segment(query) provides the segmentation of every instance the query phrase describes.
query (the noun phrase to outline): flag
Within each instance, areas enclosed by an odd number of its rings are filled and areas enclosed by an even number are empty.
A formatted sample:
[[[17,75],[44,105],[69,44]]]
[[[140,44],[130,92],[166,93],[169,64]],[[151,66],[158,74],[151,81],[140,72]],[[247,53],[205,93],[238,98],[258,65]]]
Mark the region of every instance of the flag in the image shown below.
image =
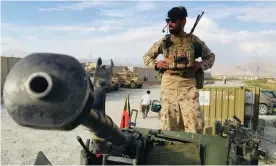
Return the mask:
[[[129,126],[130,118],[130,112],[129,97],[129,93],[126,98],[124,107],[122,116],[120,126],[121,129],[126,128]]]

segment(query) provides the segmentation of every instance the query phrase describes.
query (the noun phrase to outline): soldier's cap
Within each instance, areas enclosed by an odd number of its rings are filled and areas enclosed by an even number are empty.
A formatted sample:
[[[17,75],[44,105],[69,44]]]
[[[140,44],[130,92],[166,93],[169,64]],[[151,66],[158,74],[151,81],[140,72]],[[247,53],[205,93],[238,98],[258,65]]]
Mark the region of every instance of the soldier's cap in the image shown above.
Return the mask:
[[[178,20],[186,18],[188,16],[186,8],[182,6],[178,6],[180,7],[174,7],[168,11],[166,21],[168,22],[170,20]]]

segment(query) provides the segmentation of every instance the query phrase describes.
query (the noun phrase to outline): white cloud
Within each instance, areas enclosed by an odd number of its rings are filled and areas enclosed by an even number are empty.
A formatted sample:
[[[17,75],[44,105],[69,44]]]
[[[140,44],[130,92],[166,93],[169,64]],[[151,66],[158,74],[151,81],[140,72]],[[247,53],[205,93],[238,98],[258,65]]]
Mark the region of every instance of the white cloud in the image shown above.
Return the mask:
[[[276,9],[276,7],[267,7],[260,10],[259,10],[255,8],[250,8],[244,11],[243,12],[240,16],[237,16],[237,19],[248,22],[251,21],[255,22],[268,23],[276,23],[276,18],[274,17]]]
[[[49,12],[54,11],[62,11],[65,9],[61,7],[56,7],[58,8],[41,8],[37,10],[39,11],[43,11],[41,12],[47,11],[51,11]]]
[[[139,4],[135,5],[134,5],[129,8],[126,8],[122,10],[122,6],[124,7],[125,4],[126,3],[117,1],[117,2],[94,1],[92,2],[81,2],[75,3],[71,5],[58,5],[57,7],[45,8],[39,8],[38,11],[59,11],[63,11],[67,9],[72,10],[83,10],[87,8],[89,8],[101,6],[106,6],[106,5],[110,6],[111,3],[114,7],[119,6],[121,6],[120,9],[104,10],[104,15],[118,17],[124,17],[120,14],[121,12],[119,11],[122,11],[122,13],[127,13],[135,11],[146,11],[150,10],[155,9],[156,5],[154,2],[144,2],[142,1],[137,3]]]
[[[123,10],[125,11],[121,10],[117,10],[115,9],[113,10],[102,10],[102,15],[113,17],[125,17],[126,16],[128,12],[131,12],[128,10]]]
[[[130,18],[138,20],[137,19],[137,13],[139,12],[143,12],[150,11],[154,9],[156,9],[156,4],[153,2],[136,2],[138,3],[130,6],[125,7],[123,3],[119,8],[106,9],[102,9],[102,15],[113,17],[124,18]]]
[[[74,39],[71,33],[67,33],[70,40],[59,39],[54,36],[52,40],[42,40],[37,34],[33,34],[33,37],[37,35],[37,38],[26,37],[26,39],[39,39],[37,40],[24,40],[20,41],[7,37],[2,38],[2,50],[7,52],[10,50],[20,50],[23,52],[53,52],[69,54],[78,58],[88,58],[91,52],[94,57],[101,57],[105,59],[113,58],[115,62],[120,61],[129,62],[133,64],[143,63],[143,56],[148,49],[158,40],[165,35],[160,32],[164,26],[163,20],[159,23],[154,23],[150,26],[145,26],[141,28],[132,28],[118,34],[107,33],[107,37],[94,37],[79,39]],[[240,62],[240,58],[245,57],[249,57],[253,59],[257,57],[276,57],[274,50],[276,43],[276,30],[256,31],[250,31],[244,30],[234,31],[229,29],[221,28],[217,22],[206,14],[200,21],[194,33],[203,40],[216,55],[216,61],[215,66],[219,66],[221,62],[230,61],[234,67],[235,64]],[[127,22],[121,22],[116,19],[109,20],[103,20],[98,23],[99,27],[87,26],[65,26],[61,25],[55,26],[48,26],[42,27],[48,30],[54,31],[77,32],[82,32],[105,31],[116,29],[120,29]],[[196,19],[188,17],[186,31],[189,32]],[[38,27],[32,31],[38,31],[41,27]],[[122,16],[127,13],[122,12]],[[99,26],[104,24],[107,26]]]
[[[67,40],[55,39],[47,41],[47,40],[25,41],[21,42],[22,45],[26,45],[29,47],[19,47],[18,41],[9,39],[8,46],[11,48],[22,48],[22,51],[46,51],[62,52],[78,56],[85,56],[89,54],[91,49],[94,55],[99,56],[114,58],[116,59],[120,57],[131,60],[142,62],[142,57],[147,50],[151,47],[153,43],[161,38],[165,34],[161,34],[161,30],[165,24],[161,23],[148,27],[136,28],[117,34],[110,34],[105,37],[96,37],[74,40],[75,39]],[[246,56],[258,56],[275,55],[272,46],[275,46],[276,38],[276,30],[255,32],[245,31],[232,31],[228,29],[221,29],[215,21],[207,17],[203,17],[197,27],[194,33],[202,39],[216,54],[219,60],[223,60],[224,57],[229,56],[239,57]],[[96,30],[94,27],[62,26],[56,27],[47,27],[52,30],[67,31],[84,31],[107,30],[113,26],[103,27]],[[185,29],[189,32],[194,22],[195,18],[189,18]],[[26,49],[30,47],[30,50]]]
[[[230,7],[223,5],[216,5],[203,8],[202,7],[196,8],[193,10],[204,11],[205,11],[206,15],[207,15],[213,19],[223,19],[235,16],[238,20],[246,22],[250,22],[269,23],[276,23],[276,18],[272,16],[276,15],[276,3],[271,2],[270,4],[267,4],[268,2],[265,4],[261,3],[257,3],[253,5],[252,4],[245,6],[244,5],[240,7]]]
[[[26,36],[26,39],[31,40],[40,40],[35,36]]]
[[[128,62],[135,64],[143,64],[143,56],[148,49],[158,40],[165,35],[161,31],[164,26],[162,19],[159,23],[154,22],[140,28],[134,28],[128,29],[123,26],[139,26],[139,20],[131,18],[137,15],[137,12],[154,9],[156,7],[154,3],[141,2],[134,6],[121,10],[117,9],[107,10],[103,10],[105,15],[120,17],[116,19],[98,20],[89,24],[67,26],[63,25],[49,26],[28,27],[18,26],[6,23],[3,29],[8,30],[20,30],[21,35],[24,39],[16,39],[3,34],[1,42],[2,50],[4,53],[15,52],[20,56],[25,54],[18,54],[18,52],[53,52],[69,54],[78,58],[88,58],[91,52],[93,57],[101,57],[105,59],[113,58],[115,63],[119,61]],[[272,5],[263,9],[261,4],[253,6],[229,8],[218,6],[214,6],[205,10],[205,15],[203,16],[195,30],[194,34],[201,38],[216,55],[216,62],[214,67],[219,66],[226,61],[233,66],[240,62],[243,57],[257,61],[256,58],[263,59],[268,57],[276,59],[276,55],[273,48],[276,46],[276,32],[275,28],[270,30],[257,31],[241,30],[232,30],[220,27],[216,19],[234,15],[239,19],[243,21],[257,21],[261,23],[275,23],[276,5]],[[66,9],[79,10],[93,6],[102,5],[100,2],[83,2],[68,6],[59,6],[58,8],[44,9],[42,10],[62,10]],[[90,37],[82,38],[84,32],[91,34],[91,32],[116,30],[123,29],[126,30],[120,33],[107,32],[105,37]],[[56,36],[47,36],[53,38],[46,41],[42,38],[40,33],[42,30],[46,33],[55,31],[60,32],[66,32],[67,38],[63,39]],[[196,19],[189,16],[185,30],[189,32]],[[23,33],[28,29],[28,34]],[[76,34],[80,36],[76,40]]]
[[[36,32],[41,32],[41,30],[45,31],[73,32],[79,33],[82,32],[100,32],[98,31],[104,32],[124,29],[124,27],[115,20],[109,20],[111,21],[105,20],[104,21],[100,21],[97,23],[96,21],[92,23],[89,23],[81,25],[63,25],[57,24],[59,25],[31,26],[20,26],[11,24],[3,23],[2,25],[2,29],[4,32],[5,33],[9,31],[16,31],[22,33],[17,37],[27,34],[23,34],[26,33],[28,31],[29,33]],[[93,25],[98,25],[96,26],[91,26]]]
[[[11,31],[15,31],[20,30],[21,27],[19,26],[13,25],[15,24],[5,23],[1,23],[1,28],[2,30]]]
[[[86,8],[90,8],[93,7],[107,4],[106,2],[100,1],[96,1],[92,2],[85,2],[75,3],[71,5],[59,5],[58,7],[48,8],[43,8],[37,9],[40,11],[62,11],[66,9],[75,10],[82,10]]]
[[[5,36],[1,36],[1,45],[6,46],[8,45],[12,47],[17,48],[21,46],[22,46],[20,42],[15,39],[11,38],[13,37]]]
[[[273,4],[273,2],[269,4],[256,4],[255,6],[243,8],[239,8],[238,11],[240,14],[241,15],[237,16],[237,19],[248,22],[250,21],[264,23],[276,23],[276,18],[274,17],[276,13],[276,3],[274,2]]]
[[[105,31],[116,30],[123,29],[122,27],[116,26],[104,26],[100,27],[86,26],[66,26],[59,25],[55,26],[44,26],[45,29],[55,31],[77,31],[81,32],[98,31]]]
[[[152,2],[139,2],[138,6],[137,4],[137,9],[140,11],[146,11],[151,10],[156,8],[156,4]]]
[[[271,52],[272,54],[274,49],[275,51],[276,42],[270,42],[254,41],[248,41],[246,42],[241,42],[239,46],[240,48],[243,52],[255,55],[262,56],[269,55]]]
[[[112,26],[108,25],[110,26],[103,26],[96,29],[99,31],[106,31],[115,30],[119,30],[123,29],[123,27],[117,26]]]

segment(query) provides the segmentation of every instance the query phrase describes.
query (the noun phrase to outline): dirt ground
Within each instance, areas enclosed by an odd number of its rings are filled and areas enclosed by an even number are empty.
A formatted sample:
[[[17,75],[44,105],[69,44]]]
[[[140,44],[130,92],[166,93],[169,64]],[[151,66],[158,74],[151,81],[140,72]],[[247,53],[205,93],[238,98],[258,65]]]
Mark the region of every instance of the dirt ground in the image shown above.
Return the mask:
[[[81,136],[84,141],[89,137],[89,132],[82,127],[79,127],[72,131],[50,131],[36,130],[19,126],[10,118],[5,110],[1,108],[1,160],[3,165],[32,165],[38,152],[43,151],[53,165],[78,165],[80,157],[79,152],[81,147],[76,138],[77,136]],[[152,100],[160,100],[160,91],[159,86],[152,86],[150,87],[144,87],[141,89],[121,89],[116,92],[112,92],[107,94],[106,112],[113,120],[118,125],[119,125],[125,100],[127,93],[130,93],[130,105],[131,109],[138,109],[140,100],[143,94],[149,89],[151,90]],[[159,121],[157,113],[150,112],[148,119],[142,119],[140,114],[137,119],[137,126],[156,129],[159,128]],[[272,116],[261,116],[267,121],[266,123],[265,136],[276,139],[276,128],[272,126],[271,122]],[[269,151],[269,155],[276,158],[276,144],[272,144],[266,141],[262,141],[262,146]],[[271,159],[266,163],[262,162],[262,164],[276,164],[275,160]]]

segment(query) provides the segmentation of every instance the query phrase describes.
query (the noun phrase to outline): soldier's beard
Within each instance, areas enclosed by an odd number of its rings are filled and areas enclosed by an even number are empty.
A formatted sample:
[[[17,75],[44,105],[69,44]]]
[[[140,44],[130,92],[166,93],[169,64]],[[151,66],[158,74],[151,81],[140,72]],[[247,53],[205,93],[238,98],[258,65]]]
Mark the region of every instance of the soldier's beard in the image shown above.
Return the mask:
[[[178,25],[177,27],[173,29],[169,29],[169,31],[170,33],[175,35],[180,33],[182,29],[181,25]]]

